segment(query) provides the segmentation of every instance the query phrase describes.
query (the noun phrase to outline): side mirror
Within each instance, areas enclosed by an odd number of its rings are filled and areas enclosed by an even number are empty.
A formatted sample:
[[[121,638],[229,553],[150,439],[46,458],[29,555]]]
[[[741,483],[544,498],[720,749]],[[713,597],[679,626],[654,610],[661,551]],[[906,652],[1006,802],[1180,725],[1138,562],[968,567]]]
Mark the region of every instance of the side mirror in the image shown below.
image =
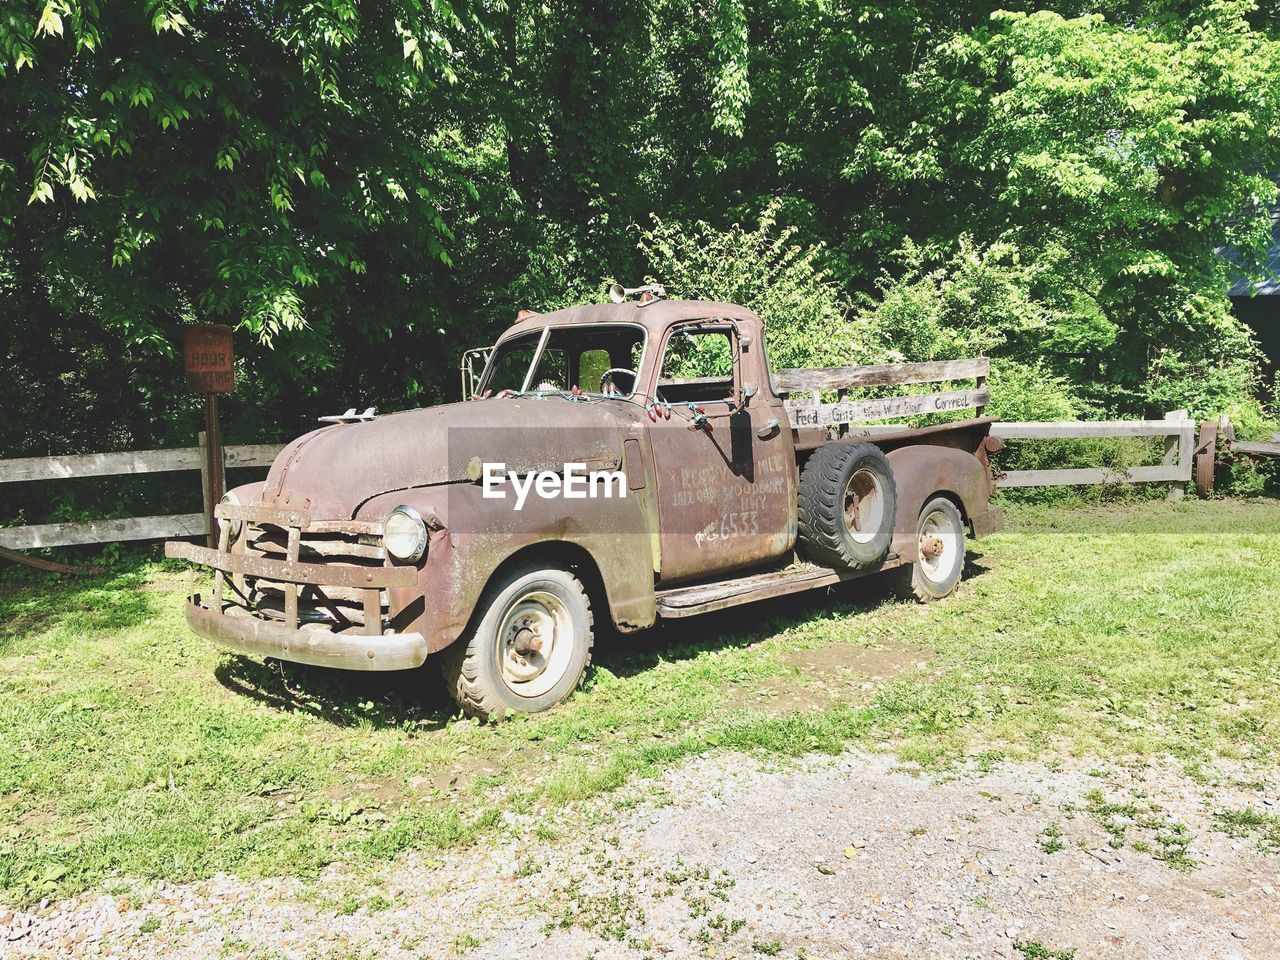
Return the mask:
[[[468,401],[476,398],[476,389],[492,351],[493,347],[480,347],[465,351],[460,362],[462,385],[462,400]]]
[[[738,401],[736,405],[735,412],[743,410],[748,406],[750,399],[758,393],[758,387],[754,385],[746,385],[740,390]]]

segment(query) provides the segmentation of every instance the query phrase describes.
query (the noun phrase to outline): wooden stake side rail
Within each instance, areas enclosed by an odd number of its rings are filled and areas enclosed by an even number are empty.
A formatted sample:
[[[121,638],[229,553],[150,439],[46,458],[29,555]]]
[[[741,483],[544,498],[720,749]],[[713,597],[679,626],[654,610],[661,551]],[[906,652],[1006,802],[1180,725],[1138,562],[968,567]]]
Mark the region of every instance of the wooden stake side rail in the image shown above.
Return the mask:
[[[784,404],[793,428],[819,427],[829,425],[859,423],[864,421],[896,418],[982,407],[989,401],[989,392],[984,388],[975,390],[939,392],[906,396],[815,404],[804,401],[786,400]]]
[[[194,470],[201,470],[203,489],[209,490],[207,462],[203,445],[186,448],[0,460],[0,483],[21,482]],[[44,524],[15,527],[0,527],[0,547],[16,550],[207,535],[209,510],[200,513],[97,520],[81,523]],[[224,468],[269,467],[284,445],[252,444],[224,447]]]
[[[985,357],[959,360],[824,368],[783,368],[773,372],[774,388],[780,393],[807,392],[844,389],[855,387],[908,385],[966,379],[985,378],[989,372],[989,359]]]
[[[774,387],[781,394],[793,429],[808,429],[835,426],[840,437],[849,436],[851,424],[974,408],[980,417],[990,397],[985,383],[989,370],[989,358],[980,357],[962,360],[823,368],[783,368],[773,374]],[[973,389],[947,390],[912,395],[849,400],[848,393],[852,388],[939,384],[959,380],[974,380]],[[823,402],[822,393],[836,393],[836,402]],[[796,392],[809,394],[803,398],[793,398]]]

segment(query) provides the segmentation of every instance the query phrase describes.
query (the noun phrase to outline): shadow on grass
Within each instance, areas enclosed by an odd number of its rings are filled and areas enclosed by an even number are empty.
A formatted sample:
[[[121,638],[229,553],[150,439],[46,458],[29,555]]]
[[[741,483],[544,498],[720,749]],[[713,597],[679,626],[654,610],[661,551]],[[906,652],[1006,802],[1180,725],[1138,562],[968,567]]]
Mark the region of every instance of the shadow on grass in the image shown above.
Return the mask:
[[[387,672],[347,671],[272,660],[261,661],[230,654],[215,668],[215,676],[225,689],[279,711],[306,714],[343,727],[395,728],[433,730],[442,728],[458,711],[448,695],[434,662],[415,670]]]
[[[154,565],[149,560],[138,556],[111,568],[94,570],[87,576],[73,577],[30,570],[8,571],[0,583],[0,655],[7,653],[22,641],[35,635],[46,635],[64,626],[67,642],[101,632],[123,631],[145,622],[156,614],[156,596],[144,588]],[[49,649],[48,637],[42,637],[43,648]]]
[[[432,660],[418,670],[363,673],[267,660],[263,662],[240,656],[226,656],[214,673],[225,689],[278,710],[304,713],[342,727],[440,729],[459,714]],[[593,656],[594,664],[622,678],[636,676],[663,663],[689,660],[709,651],[747,648],[777,634],[820,620],[841,619],[904,603],[889,577],[872,575],[829,588],[775,598],[681,620],[661,621],[654,627],[630,634],[620,634],[607,627],[598,633]],[[966,580],[985,574],[989,569],[976,561],[982,556],[971,551],[967,558]]]
[[[830,588],[818,589],[751,603],[685,619],[660,621],[655,627],[632,634],[615,634],[598,640],[594,661],[619,676],[632,676],[653,668],[661,663],[689,659],[708,651],[749,647],[775,635],[819,620],[840,619],[917,601],[904,599],[896,590],[891,573],[854,579]],[[971,551],[966,556],[965,581],[987,574],[989,568],[978,562],[982,555]]]

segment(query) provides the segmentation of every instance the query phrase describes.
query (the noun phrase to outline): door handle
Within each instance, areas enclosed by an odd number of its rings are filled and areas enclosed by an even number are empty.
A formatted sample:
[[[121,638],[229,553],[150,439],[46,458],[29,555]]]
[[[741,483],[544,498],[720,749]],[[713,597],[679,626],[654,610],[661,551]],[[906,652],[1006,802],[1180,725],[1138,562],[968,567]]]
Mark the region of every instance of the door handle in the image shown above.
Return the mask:
[[[769,439],[779,434],[780,420],[777,418],[772,418],[757,430],[757,436],[761,439]]]

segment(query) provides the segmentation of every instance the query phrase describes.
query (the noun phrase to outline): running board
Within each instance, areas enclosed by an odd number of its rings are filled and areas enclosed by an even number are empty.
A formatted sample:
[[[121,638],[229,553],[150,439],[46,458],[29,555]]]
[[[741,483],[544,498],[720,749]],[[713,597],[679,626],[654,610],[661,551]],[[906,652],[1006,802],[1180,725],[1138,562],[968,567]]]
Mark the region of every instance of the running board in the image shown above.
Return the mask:
[[[891,553],[876,567],[858,570],[841,570],[810,565],[793,565],[787,568],[698,584],[668,588],[657,592],[657,613],[664,618],[681,618],[714,611],[737,605],[834,585],[884,570],[898,565],[898,554]]]

